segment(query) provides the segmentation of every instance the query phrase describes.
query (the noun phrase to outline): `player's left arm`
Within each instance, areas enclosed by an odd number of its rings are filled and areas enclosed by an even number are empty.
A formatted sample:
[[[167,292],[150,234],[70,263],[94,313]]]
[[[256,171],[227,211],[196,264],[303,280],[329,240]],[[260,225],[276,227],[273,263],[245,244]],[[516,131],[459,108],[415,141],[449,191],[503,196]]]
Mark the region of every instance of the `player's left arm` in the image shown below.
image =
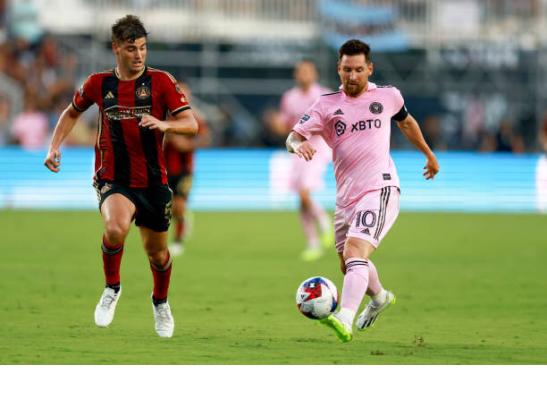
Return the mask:
[[[440,167],[435,155],[428,145],[424,138],[419,125],[415,119],[410,114],[406,113],[406,116],[400,120],[398,118],[394,118],[399,128],[408,140],[414,144],[426,157],[426,163],[423,174],[426,179],[433,179],[435,175],[439,172]]]
[[[195,112],[194,117],[196,119],[198,126],[198,130],[195,136],[191,136],[172,133],[165,133],[166,142],[170,142],[179,152],[184,152],[193,151],[199,148],[203,148],[209,146],[211,142],[210,130],[200,113]]]
[[[198,130],[198,125],[196,120],[190,109],[186,109],[173,115],[172,119],[163,121],[156,118],[151,115],[146,114],[142,116],[139,126],[151,129],[157,129],[164,133],[181,135],[191,137],[195,136]]]

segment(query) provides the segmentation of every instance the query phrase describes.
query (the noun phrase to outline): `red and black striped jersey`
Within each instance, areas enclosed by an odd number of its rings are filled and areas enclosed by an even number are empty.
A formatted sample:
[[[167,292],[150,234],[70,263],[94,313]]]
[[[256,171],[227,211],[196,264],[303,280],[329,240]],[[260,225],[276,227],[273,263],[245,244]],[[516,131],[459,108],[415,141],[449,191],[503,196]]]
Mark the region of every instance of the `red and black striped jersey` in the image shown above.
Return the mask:
[[[168,176],[174,176],[182,174],[189,174],[193,173],[194,163],[194,150],[188,151],[179,151],[175,145],[167,140],[164,149]],[[201,116],[196,112],[194,112],[194,116],[198,124],[198,130],[197,135],[193,138],[200,138],[200,135],[206,134],[208,131],[208,125]]]
[[[172,76],[164,71],[147,67],[137,79],[126,81],[118,78],[115,69],[90,75],[79,90],[75,93],[72,103],[75,110],[82,112],[95,103],[99,108],[99,120],[97,140],[95,148],[95,180],[112,182],[133,188],[143,188],[167,184],[167,178],[163,146],[163,132],[154,130],[137,126],[143,114],[149,114],[161,120],[190,108],[186,97]]]

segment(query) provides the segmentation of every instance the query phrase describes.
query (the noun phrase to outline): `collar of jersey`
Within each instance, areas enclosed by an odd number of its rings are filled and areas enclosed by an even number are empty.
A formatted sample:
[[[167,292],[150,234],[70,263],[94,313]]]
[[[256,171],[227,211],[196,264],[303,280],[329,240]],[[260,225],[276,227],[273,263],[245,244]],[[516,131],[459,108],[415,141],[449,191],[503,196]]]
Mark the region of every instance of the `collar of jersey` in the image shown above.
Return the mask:
[[[362,94],[358,97],[351,97],[346,94],[344,90],[342,85],[339,86],[339,89],[343,95],[345,100],[348,102],[357,102],[362,98],[367,96],[367,93],[377,88],[377,85],[374,83],[369,81],[368,83],[368,87],[365,93]]]
[[[128,82],[137,80],[147,71],[148,67],[145,65],[143,69],[139,74],[137,78],[136,76],[133,80],[125,80],[121,79],[119,75],[118,68],[116,67],[114,67],[113,72],[116,78],[120,81],[128,81]]]

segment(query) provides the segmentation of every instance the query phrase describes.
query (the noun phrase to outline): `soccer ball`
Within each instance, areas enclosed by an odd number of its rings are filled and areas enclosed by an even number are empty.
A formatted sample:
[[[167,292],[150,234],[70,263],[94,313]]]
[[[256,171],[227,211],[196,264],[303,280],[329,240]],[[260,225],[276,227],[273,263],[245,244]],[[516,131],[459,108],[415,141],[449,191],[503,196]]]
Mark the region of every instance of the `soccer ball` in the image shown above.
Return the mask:
[[[336,286],[328,279],[320,276],[316,276],[307,279],[299,285],[296,295],[296,304],[298,309],[302,314],[311,319],[321,319],[326,317],[336,310],[338,302],[338,292]]]

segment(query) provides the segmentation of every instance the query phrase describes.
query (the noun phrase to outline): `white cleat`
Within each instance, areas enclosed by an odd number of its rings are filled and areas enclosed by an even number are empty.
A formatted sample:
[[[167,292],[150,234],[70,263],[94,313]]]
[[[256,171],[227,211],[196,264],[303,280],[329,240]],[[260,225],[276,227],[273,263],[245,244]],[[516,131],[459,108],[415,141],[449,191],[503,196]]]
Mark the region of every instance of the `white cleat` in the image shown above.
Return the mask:
[[[394,294],[390,291],[386,291],[386,297],[383,303],[377,305],[372,301],[369,302],[363,311],[359,316],[357,320],[356,327],[360,330],[364,330],[369,327],[373,326],[379,314],[389,307],[391,305],[396,303],[396,298]]]
[[[182,255],[184,252],[184,247],[182,243],[178,242],[173,242],[175,243],[170,244],[168,248],[171,256],[175,257],[176,256]]]
[[[101,297],[96,307],[94,315],[96,325],[100,327],[108,327],[113,320],[115,312],[116,306],[121,295],[122,291],[121,286],[117,294],[115,290],[109,287],[105,287]]]
[[[165,337],[169,338],[172,337],[174,330],[174,319],[171,312],[170,307],[168,302],[167,302],[156,305],[153,304],[153,308],[155,323],[155,330],[157,334],[161,337]]]

